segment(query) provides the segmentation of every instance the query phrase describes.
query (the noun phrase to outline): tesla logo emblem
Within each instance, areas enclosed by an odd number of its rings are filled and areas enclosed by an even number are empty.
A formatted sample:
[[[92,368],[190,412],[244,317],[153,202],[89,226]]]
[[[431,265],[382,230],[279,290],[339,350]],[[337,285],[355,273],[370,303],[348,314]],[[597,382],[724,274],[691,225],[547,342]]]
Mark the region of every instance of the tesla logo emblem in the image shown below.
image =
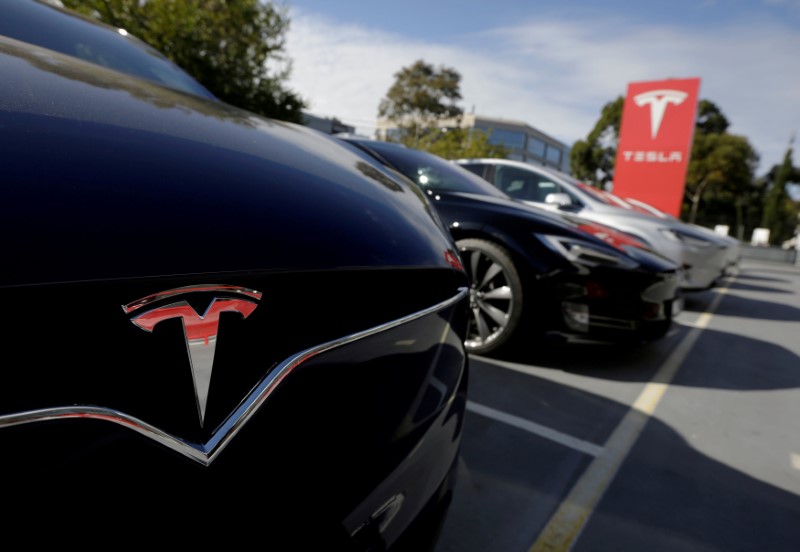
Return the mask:
[[[655,139],[658,133],[660,127],[668,104],[679,105],[689,96],[686,92],[675,90],[663,89],[661,90],[653,90],[636,95],[633,99],[637,106],[642,107],[646,105],[650,105],[651,130],[651,138]]]
[[[160,322],[175,318],[181,318],[190,362],[201,426],[203,425],[216,346],[220,316],[224,312],[235,312],[246,318],[255,310],[262,294],[254,290],[233,286],[216,285],[212,286],[192,286],[163,291],[138,300],[122,307],[127,315],[158,301],[190,293],[205,292],[233,294],[233,297],[214,297],[204,312],[200,314],[185,300],[174,301],[142,312],[131,318],[133,324],[145,331],[152,332]]]

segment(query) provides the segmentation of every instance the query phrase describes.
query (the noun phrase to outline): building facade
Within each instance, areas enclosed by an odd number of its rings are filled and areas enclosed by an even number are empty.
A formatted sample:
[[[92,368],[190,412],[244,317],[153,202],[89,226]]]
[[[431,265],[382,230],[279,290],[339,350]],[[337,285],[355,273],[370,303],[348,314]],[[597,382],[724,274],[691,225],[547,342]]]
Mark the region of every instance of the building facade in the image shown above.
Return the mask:
[[[525,122],[506,119],[486,117],[470,113],[464,114],[459,118],[439,121],[438,125],[443,128],[451,128],[458,127],[480,130],[488,135],[491,143],[505,146],[510,151],[507,158],[554,168],[569,173],[569,146],[555,139]],[[391,121],[383,120],[378,120],[376,135],[381,140],[391,139],[396,129]]]

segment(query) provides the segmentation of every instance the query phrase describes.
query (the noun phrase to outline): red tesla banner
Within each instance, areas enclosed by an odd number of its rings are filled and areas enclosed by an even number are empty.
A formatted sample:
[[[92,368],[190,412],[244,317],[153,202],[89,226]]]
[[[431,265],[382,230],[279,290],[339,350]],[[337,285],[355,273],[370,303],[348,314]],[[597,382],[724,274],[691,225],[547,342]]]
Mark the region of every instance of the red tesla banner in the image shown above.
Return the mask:
[[[698,101],[699,78],[629,83],[623,108],[612,192],[619,197],[630,197],[652,205],[679,218],[684,190],[686,173],[690,155]]]

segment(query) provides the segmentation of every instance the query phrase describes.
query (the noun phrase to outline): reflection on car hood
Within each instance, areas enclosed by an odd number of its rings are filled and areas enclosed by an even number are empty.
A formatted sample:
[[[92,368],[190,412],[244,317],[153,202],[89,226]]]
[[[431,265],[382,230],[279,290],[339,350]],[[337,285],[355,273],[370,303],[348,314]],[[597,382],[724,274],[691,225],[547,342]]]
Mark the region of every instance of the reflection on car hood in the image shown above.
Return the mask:
[[[185,274],[207,272],[223,265],[233,270],[310,269],[382,266],[450,266],[446,252],[454,246],[420,193],[378,171],[327,136],[302,126],[276,122],[215,102],[176,92],[75,59],[9,39],[0,39],[0,107],[4,128],[0,138],[4,175],[12,185],[0,211],[3,234],[29,232],[37,248],[11,244],[5,254],[16,261],[3,274],[1,284],[148,276],[157,273]],[[12,209],[11,205],[36,205],[34,220]],[[24,137],[36,133],[38,150],[32,151]],[[226,204],[225,214],[215,211],[211,196]],[[158,184],[167,177],[171,184],[168,189]]]

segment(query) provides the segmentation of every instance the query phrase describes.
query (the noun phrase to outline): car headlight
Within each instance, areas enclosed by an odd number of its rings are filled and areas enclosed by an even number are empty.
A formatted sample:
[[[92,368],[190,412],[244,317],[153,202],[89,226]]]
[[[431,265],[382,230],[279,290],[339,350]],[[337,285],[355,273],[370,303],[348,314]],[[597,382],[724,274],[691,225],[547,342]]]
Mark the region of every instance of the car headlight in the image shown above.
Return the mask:
[[[569,237],[537,234],[537,237],[552,250],[558,253],[576,265],[589,267],[604,266],[633,269],[639,267],[638,263],[626,255],[611,248]]]

